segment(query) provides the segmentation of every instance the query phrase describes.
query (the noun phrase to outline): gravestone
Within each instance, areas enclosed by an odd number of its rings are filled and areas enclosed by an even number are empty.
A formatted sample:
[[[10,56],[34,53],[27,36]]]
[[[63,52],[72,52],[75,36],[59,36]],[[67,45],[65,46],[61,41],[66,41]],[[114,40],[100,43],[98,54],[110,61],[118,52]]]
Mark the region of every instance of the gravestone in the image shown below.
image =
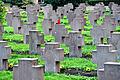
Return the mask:
[[[84,44],[84,40],[82,35],[81,35],[79,31],[73,31],[69,33],[67,37],[66,35],[63,39],[63,42],[69,46],[70,50],[69,56],[72,57],[82,57],[82,53],[81,49]]]
[[[99,80],[119,80],[120,78],[120,74],[119,76],[120,71],[119,67],[120,69],[120,63],[114,62],[105,62],[104,65],[104,69],[100,70],[102,69],[99,70],[98,75]],[[102,73],[102,74],[101,75],[101,73]]]
[[[54,21],[53,23],[51,19],[44,19],[42,23],[42,26],[44,34],[47,35],[52,34],[52,29],[54,26]]]
[[[0,40],[2,40],[2,35],[4,31],[2,24],[0,22]]]
[[[11,11],[14,15],[15,16],[20,16],[20,10],[18,6],[13,6]]]
[[[26,8],[26,9],[28,16],[28,22],[32,23],[36,23],[38,19],[38,12],[40,12],[36,10],[38,10],[38,8],[32,5],[28,5]]]
[[[11,51],[10,47],[7,46],[7,42],[5,41],[0,41],[0,70],[7,70],[8,68],[8,59],[11,53]]]
[[[95,5],[95,8],[99,10],[100,12],[100,16],[103,16],[105,11],[105,5],[103,3],[99,3]]]
[[[63,18],[64,14],[64,8],[62,7],[58,7],[57,10],[58,17]]]
[[[12,26],[13,13],[11,12],[7,12],[6,19],[8,26]]]
[[[78,16],[84,17],[84,12],[81,8],[77,7],[74,12],[75,15]]]
[[[98,44],[102,43],[103,45],[103,39],[106,38],[107,38],[107,43],[108,41],[108,40],[110,37],[112,32],[115,31],[116,27],[115,20],[114,18],[111,18],[111,16],[105,16],[104,23],[103,21],[102,25],[98,26],[94,26],[91,31],[91,36],[92,36],[94,40],[93,44]]]
[[[62,37],[66,35],[67,34],[67,30],[64,25],[60,24],[55,24],[55,25],[52,31],[52,35],[55,36],[55,41],[58,42],[62,43]]]
[[[13,68],[13,80],[44,80],[44,76],[43,67],[44,66],[38,65],[38,59],[34,58],[23,58],[19,59],[18,63],[19,62],[17,66],[16,64]]]
[[[71,23],[76,16],[73,11],[69,11],[67,15],[68,22]]]
[[[68,12],[69,12],[74,8],[72,3],[68,3],[67,5],[64,5],[64,15],[67,16]]]
[[[93,44],[99,44],[103,43],[103,40],[102,40],[104,37],[105,33],[105,29],[104,29],[99,26],[95,27],[94,26],[91,30],[91,35],[93,39]]]
[[[44,42],[44,36],[37,31],[39,30],[33,30],[29,31],[29,40],[30,52],[29,50],[30,54],[41,54],[42,56],[43,50],[41,48],[41,44],[45,43]]]
[[[113,32],[111,35],[110,39],[109,40],[109,44],[112,44],[113,45],[113,49],[118,50],[116,51],[120,52],[120,40],[119,42],[120,38],[120,32]]]
[[[93,10],[89,15],[90,23],[94,26],[92,27],[96,26],[96,22],[99,18],[100,16],[100,12],[97,10]]]
[[[51,4],[46,4],[48,5],[43,8],[44,18],[46,19],[50,19],[50,18],[53,8]]]
[[[46,62],[45,63],[45,71],[48,72],[60,72],[60,61],[64,59],[64,50],[62,48],[58,48],[60,47],[60,44],[56,42],[49,42],[51,43],[46,43],[45,45],[45,49],[44,58]]]
[[[84,12],[85,12],[86,8],[86,4],[85,3],[81,3],[78,8]]]
[[[25,44],[29,44],[29,31],[32,30],[36,30],[36,24],[26,23],[28,24],[24,24],[23,26],[24,30],[23,28],[24,32],[23,30],[24,36],[24,42]]]
[[[54,9],[51,14],[50,19],[52,19],[52,23],[53,21],[55,25],[56,24],[58,20],[58,16],[56,12],[55,11]]]
[[[17,34],[23,34],[23,23],[20,18],[20,16],[13,16],[12,23],[12,25],[14,29],[14,33]]]
[[[85,21],[84,23],[84,18],[77,17],[75,18],[74,18],[70,25],[71,25],[72,30],[75,31],[80,31],[84,29]]]
[[[92,51],[92,58],[93,62],[97,64],[98,69],[102,69],[104,67],[104,63],[110,61],[115,61],[119,58],[117,58],[119,54],[118,55],[117,51],[112,49],[112,45],[108,45],[100,44],[98,45],[97,46],[97,50]]]

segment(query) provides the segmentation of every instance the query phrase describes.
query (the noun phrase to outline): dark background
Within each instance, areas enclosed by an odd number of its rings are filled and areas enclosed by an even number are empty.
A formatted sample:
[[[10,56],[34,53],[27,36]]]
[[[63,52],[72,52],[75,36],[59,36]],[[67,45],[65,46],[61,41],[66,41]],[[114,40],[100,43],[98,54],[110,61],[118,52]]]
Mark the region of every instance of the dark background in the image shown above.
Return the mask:
[[[68,3],[73,3],[74,7],[78,6],[80,3],[88,3],[90,5],[95,5],[97,3],[102,2],[106,5],[110,4],[108,3],[110,2],[114,2],[118,4],[120,4],[120,0],[44,0],[45,4],[52,4],[55,9],[58,7],[56,6],[63,6]],[[3,2],[7,3],[11,3],[13,5],[19,5],[19,6],[23,5],[22,1],[24,0],[3,0]],[[40,1],[41,0],[39,0],[39,1]]]

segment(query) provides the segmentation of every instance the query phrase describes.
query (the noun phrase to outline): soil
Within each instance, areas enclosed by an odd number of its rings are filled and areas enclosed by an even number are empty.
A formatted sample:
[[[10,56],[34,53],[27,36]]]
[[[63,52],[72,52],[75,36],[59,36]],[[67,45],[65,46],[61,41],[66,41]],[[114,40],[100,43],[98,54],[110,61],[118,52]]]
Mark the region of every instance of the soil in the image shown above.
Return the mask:
[[[97,70],[92,71],[88,72],[86,72],[80,69],[72,68],[68,68],[70,69],[61,69],[61,71],[59,72],[69,75],[78,75],[90,77],[96,77],[97,75]]]

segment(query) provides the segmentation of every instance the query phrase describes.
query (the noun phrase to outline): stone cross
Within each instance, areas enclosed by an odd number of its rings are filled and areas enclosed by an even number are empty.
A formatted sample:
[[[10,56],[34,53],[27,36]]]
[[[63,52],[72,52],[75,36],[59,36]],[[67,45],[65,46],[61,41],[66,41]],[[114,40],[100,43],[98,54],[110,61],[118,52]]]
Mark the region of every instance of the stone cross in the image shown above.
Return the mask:
[[[67,18],[68,20],[70,24],[76,16],[73,11],[69,11],[67,15]]]
[[[105,62],[104,65],[104,69],[99,69],[98,74],[98,76],[99,80],[119,80],[120,78],[120,74],[119,76],[120,72],[120,63],[114,62]]]
[[[8,59],[11,53],[11,51],[10,47],[7,46],[7,42],[5,41],[0,41],[0,70],[4,70],[8,69]]]
[[[32,30],[36,30],[36,24],[26,23],[28,24],[24,24],[23,26],[24,30],[23,28],[24,32],[23,30],[24,36],[24,42],[25,44],[29,44],[29,31]]]
[[[116,26],[114,18],[112,18],[109,16],[105,16],[104,23],[102,25],[98,26],[94,26],[91,31],[91,36],[92,36],[94,40],[94,44],[97,44],[102,43],[103,45],[103,39],[105,38],[109,39],[111,35],[112,32],[115,31]]]
[[[42,27],[45,35],[48,35],[52,33],[52,29],[54,26],[54,21],[53,23],[51,19],[44,19],[42,23]]]
[[[12,12],[8,12],[6,16],[6,19],[8,26],[12,26],[13,13]]]
[[[96,26],[96,22],[99,18],[100,16],[100,12],[96,10],[95,10],[91,12],[89,16],[90,22],[93,26],[93,27]]]
[[[50,18],[53,8],[51,4],[46,4],[48,5],[43,8],[44,16],[45,19],[50,19]]]
[[[56,12],[54,11],[56,10],[53,10],[51,15],[50,18],[51,20],[52,18],[52,23],[53,21],[55,25],[56,24],[58,19],[58,16]]]
[[[86,9],[86,4],[85,3],[81,3],[78,8],[84,12]]]
[[[72,22],[70,24],[73,31],[80,31],[84,29],[85,21],[84,23],[84,18],[83,18],[78,17],[74,18]]]
[[[26,8],[26,9],[28,16],[28,22],[32,23],[36,23],[38,19],[38,11],[36,10],[38,10],[36,6],[36,8],[32,5],[28,5]]]
[[[17,66],[16,64],[13,68],[13,80],[44,80],[44,76],[43,67],[44,66],[38,65],[38,59],[34,58],[22,58],[18,60],[20,61],[19,62]]]
[[[67,30],[64,25],[60,24],[55,24],[55,25],[52,31],[52,35],[56,36],[55,37],[55,41],[58,42],[60,42],[61,44],[62,40],[62,37],[66,35],[67,34]]]
[[[63,18],[64,14],[64,10],[63,7],[58,7],[57,10],[58,17]]]
[[[69,46],[70,50],[69,56],[72,57],[82,57],[81,47],[84,45],[84,41],[83,37],[80,33],[79,31],[73,31],[69,33],[67,37],[66,35],[63,39],[63,42]]]
[[[116,50],[114,50],[112,49],[112,45],[108,45],[100,44],[97,46],[97,50],[93,51],[92,52],[92,58],[93,62],[97,64],[98,68],[98,69],[102,69],[104,67],[104,63],[110,61],[116,61],[118,59],[118,55],[119,55]]]
[[[72,3],[68,3],[67,5],[64,5],[64,15],[67,16],[68,12],[69,12],[74,8]]]
[[[30,31],[29,32],[29,42],[30,50],[30,54],[39,54],[37,53],[42,54],[43,53],[41,48],[41,44],[44,43],[44,36],[37,31],[39,30],[32,30]]]
[[[45,49],[44,58],[46,62],[45,63],[45,71],[48,72],[60,72],[60,61],[64,59],[64,50],[62,48],[58,48],[60,47],[60,44],[56,42],[49,42],[51,43],[46,43],[45,45]]]
[[[103,39],[105,35],[105,29],[104,29],[99,26],[95,27],[94,26],[91,30],[91,35],[93,39],[93,44],[98,44],[103,43]]]
[[[12,23],[13,29],[14,27],[14,33],[17,34],[23,34],[23,23],[20,18],[19,16],[13,16]]]
[[[13,6],[11,11],[13,11],[11,12],[15,15],[13,16],[20,16],[20,11],[19,7],[15,6]]]

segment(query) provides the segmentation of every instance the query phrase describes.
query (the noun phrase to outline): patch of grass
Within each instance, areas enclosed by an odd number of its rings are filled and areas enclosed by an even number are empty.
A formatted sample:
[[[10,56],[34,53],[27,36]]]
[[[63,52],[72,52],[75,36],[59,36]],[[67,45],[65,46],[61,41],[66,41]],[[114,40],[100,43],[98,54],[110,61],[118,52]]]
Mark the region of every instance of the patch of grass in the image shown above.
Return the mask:
[[[29,51],[29,44],[18,44],[14,42],[8,42],[8,46],[10,46],[13,51],[16,52],[25,52]]]
[[[64,61],[61,61],[61,67],[64,68],[76,68],[81,69],[85,71],[87,67],[88,68],[91,70],[91,71],[96,69],[97,68],[96,64],[92,63],[92,61],[90,60],[88,60],[84,58],[65,58]]]
[[[4,27],[5,34],[6,33],[14,33],[14,28],[12,27]]]
[[[2,37],[3,37],[4,40],[11,41],[19,42],[23,42],[23,35],[19,34],[12,34],[4,33]]]

